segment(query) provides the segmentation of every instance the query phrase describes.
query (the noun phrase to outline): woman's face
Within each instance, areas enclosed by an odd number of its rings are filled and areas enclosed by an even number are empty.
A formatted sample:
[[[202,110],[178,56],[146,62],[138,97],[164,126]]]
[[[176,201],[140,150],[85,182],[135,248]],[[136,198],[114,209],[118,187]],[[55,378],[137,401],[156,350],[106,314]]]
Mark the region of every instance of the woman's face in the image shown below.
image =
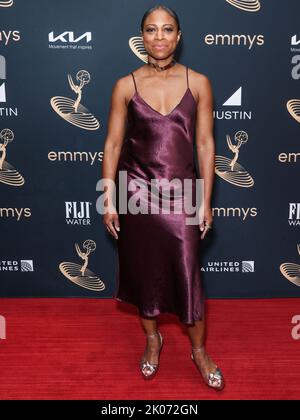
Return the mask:
[[[175,19],[165,11],[158,9],[151,13],[145,20],[142,34],[143,38],[144,46],[148,54],[154,58],[163,59],[168,57],[173,54],[180,39],[181,33],[177,31],[177,25]]]

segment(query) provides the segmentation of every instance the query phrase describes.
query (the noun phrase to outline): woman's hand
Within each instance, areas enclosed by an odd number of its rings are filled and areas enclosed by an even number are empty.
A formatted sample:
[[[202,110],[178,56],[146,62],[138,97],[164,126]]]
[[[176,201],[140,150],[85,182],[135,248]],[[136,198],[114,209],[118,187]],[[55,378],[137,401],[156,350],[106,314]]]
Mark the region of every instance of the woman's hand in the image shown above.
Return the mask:
[[[203,212],[202,214],[200,209],[200,220],[199,227],[202,232],[201,239],[203,239],[207,233],[212,227],[212,224],[213,220],[211,207],[204,207]]]
[[[116,239],[118,239],[117,231],[120,231],[119,219],[118,214],[116,210],[114,211],[111,210],[111,211],[104,214],[103,217],[103,222],[107,229],[110,234]]]

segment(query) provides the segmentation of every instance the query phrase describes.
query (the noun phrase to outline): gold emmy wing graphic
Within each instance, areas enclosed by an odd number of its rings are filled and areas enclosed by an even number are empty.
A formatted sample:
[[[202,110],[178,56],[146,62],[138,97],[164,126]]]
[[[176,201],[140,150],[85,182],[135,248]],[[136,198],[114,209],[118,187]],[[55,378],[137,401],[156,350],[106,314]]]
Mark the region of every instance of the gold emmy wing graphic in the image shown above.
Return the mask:
[[[230,183],[240,187],[244,187],[248,188],[254,186],[254,181],[250,174],[237,162],[240,147],[248,141],[248,134],[244,131],[239,131],[235,133],[234,140],[233,144],[229,135],[226,136],[229,149],[234,153],[234,157],[231,161],[228,157],[220,156],[216,155],[215,160],[215,173],[221,177],[221,178]]]
[[[69,98],[58,96],[51,98],[50,102],[52,107],[57,114],[64,119],[70,123],[74,125],[83,129],[90,130],[97,130],[100,126],[98,120],[80,103],[82,98],[82,90],[84,86],[90,82],[90,75],[86,70],[81,70],[77,72],[76,77],[78,84],[74,83],[70,74],[68,74],[68,81],[71,88],[77,95],[77,99],[75,101]]]
[[[228,3],[244,11],[254,12],[259,11],[261,7],[260,2],[259,0],[226,0]]]
[[[14,134],[11,130],[6,128],[0,132],[0,182],[11,186],[15,186],[19,187],[24,185],[25,181],[21,174],[10,164],[5,160],[7,151],[7,145],[12,142],[14,138]]]
[[[88,258],[91,252],[95,251],[96,247],[96,243],[92,240],[86,240],[83,244],[83,248],[85,252],[80,250],[80,248],[76,242],[75,248],[79,256],[84,262],[82,266],[78,264],[70,262],[64,262],[60,263],[59,268],[63,275],[68,279],[78,285],[84,288],[95,291],[104,291],[105,287],[104,283],[92,271],[87,268],[88,264]]]
[[[135,37],[131,37],[129,40],[129,45],[131,49],[137,57],[141,59],[143,62],[147,63],[148,61],[147,57],[147,53],[144,47],[142,37],[137,36]]]
[[[300,123],[300,100],[298,99],[292,99],[287,102],[287,108],[292,117],[298,122]]]
[[[4,0],[0,1],[0,7],[11,7],[13,4],[13,0]]]
[[[284,263],[280,265],[280,270],[283,276],[295,285],[300,286],[300,265],[295,263]],[[297,244],[297,248],[299,256],[300,256],[300,244]]]

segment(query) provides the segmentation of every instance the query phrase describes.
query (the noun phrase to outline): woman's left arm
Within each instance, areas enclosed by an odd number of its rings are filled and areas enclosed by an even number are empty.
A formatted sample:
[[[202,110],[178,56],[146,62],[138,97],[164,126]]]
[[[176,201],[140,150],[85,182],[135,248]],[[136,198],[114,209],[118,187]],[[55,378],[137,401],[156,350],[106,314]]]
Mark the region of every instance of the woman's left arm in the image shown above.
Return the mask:
[[[198,82],[198,99],[196,125],[195,129],[197,154],[200,176],[203,180],[204,193],[203,196],[203,217],[200,221],[199,227],[203,233],[201,237],[203,239],[208,229],[206,225],[211,226],[213,221],[211,205],[211,200],[213,187],[215,166],[215,143],[213,133],[213,95],[211,81],[203,74],[197,74]]]

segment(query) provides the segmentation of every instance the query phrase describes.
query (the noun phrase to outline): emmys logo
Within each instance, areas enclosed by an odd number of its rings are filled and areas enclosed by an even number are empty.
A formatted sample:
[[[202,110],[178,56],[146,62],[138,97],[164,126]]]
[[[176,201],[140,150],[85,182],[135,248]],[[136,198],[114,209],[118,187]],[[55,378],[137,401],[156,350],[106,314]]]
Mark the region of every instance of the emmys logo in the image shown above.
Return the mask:
[[[296,286],[300,286],[300,265],[295,263],[284,263],[280,265],[280,270],[283,276],[292,283],[296,285]],[[300,244],[297,245],[298,254],[300,255]]]
[[[248,12],[256,12],[260,10],[261,8],[260,1],[258,0],[226,0],[226,2],[239,9]]]
[[[289,203],[289,221],[288,221],[290,226],[299,226],[300,224],[300,203]]]
[[[256,217],[257,215],[257,208],[251,207],[253,208],[247,207],[241,207],[243,208],[237,207],[231,207],[227,208],[223,207],[214,207],[212,210],[213,216],[224,217],[237,217],[242,218],[243,222],[244,221],[249,217]]]
[[[285,153],[287,152],[283,152],[278,155],[278,161],[282,163],[297,163],[298,158],[300,158],[300,152],[291,152]]]
[[[92,46],[88,45],[73,45],[75,44],[79,44],[79,42],[85,40],[86,44],[91,42],[92,38],[92,36],[91,32],[86,32],[76,38],[73,31],[66,31],[56,36],[55,36],[53,31],[48,34],[49,48],[60,49],[83,49],[92,49]],[[59,43],[59,45],[52,45],[56,43]]]
[[[27,217],[25,218],[31,217],[31,209],[29,208],[15,208],[9,207],[3,208],[5,207],[0,207],[0,218],[16,218],[18,222],[21,218],[22,217]]]
[[[15,186],[19,187],[25,184],[24,179],[16,169],[10,164],[6,160],[7,148],[8,144],[12,142],[14,138],[13,132],[9,129],[3,129],[0,133],[0,182],[11,186]]]
[[[20,35],[19,31],[7,31],[4,30],[0,31],[0,40],[1,44],[3,41],[5,46],[9,44],[10,41],[19,41],[20,39]]]
[[[292,99],[287,102],[287,109],[291,116],[298,122],[300,122],[300,100],[298,99]]]
[[[6,339],[6,320],[4,316],[0,315],[0,340],[2,340]]]
[[[88,202],[65,202],[66,220],[67,224],[78,225],[89,225],[91,224],[90,219],[90,207],[92,203]]]
[[[103,160],[103,152],[95,152],[73,151],[62,151],[56,152],[51,150],[48,154],[48,159],[53,162],[72,162],[89,163],[91,166],[95,164],[95,162],[102,162]]]
[[[234,155],[232,160],[226,157],[217,155],[215,159],[215,170],[216,174],[226,181],[230,183],[239,187],[244,187],[248,188],[254,186],[254,181],[250,174],[237,162],[240,147],[248,141],[248,134],[244,131],[239,131],[235,133],[234,139],[233,143],[229,135],[226,136],[227,140],[227,145]]]
[[[80,250],[79,244],[75,243],[75,248],[78,255],[84,262],[82,266],[78,264],[71,262],[64,262],[60,263],[59,268],[61,272],[67,279],[80,286],[87,289],[95,291],[102,291],[106,288],[102,280],[90,270],[87,268],[88,264],[89,256],[96,248],[96,243],[92,240],[86,240],[83,244],[83,250]]]
[[[65,97],[58,96],[51,98],[50,102],[52,107],[57,114],[68,122],[74,125],[83,129],[90,130],[97,130],[100,126],[100,125],[96,118],[81,104],[82,92],[83,87],[90,82],[90,75],[86,70],[81,70],[76,73],[76,78],[78,85],[74,83],[70,74],[68,74],[68,80],[70,88],[74,91],[77,95],[76,101]]]
[[[260,46],[264,45],[264,35],[260,34],[261,35],[237,34],[207,34],[204,39],[205,45],[228,46],[235,46],[235,45],[248,47],[250,51],[254,45]]]
[[[1,0],[0,3],[0,7],[11,7],[13,4],[13,0]]]
[[[300,315],[294,315],[291,322],[292,324],[296,324],[295,327],[292,328],[292,330],[291,334],[293,339],[296,340],[300,340]]]
[[[225,119],[227,120],[231,119],[238,120],[246,120],[244,119],[250,120],[252,119],[252,115],[251,111],[249,112],[237,110],[232,111],[232,110],[225,111],[221,110],[223,111],[214,111],[214,117],[219,120]],[[235,91],[223,104],[222,106],[227,107],[241,107],[242,103],[242,87],[241,87]]]

